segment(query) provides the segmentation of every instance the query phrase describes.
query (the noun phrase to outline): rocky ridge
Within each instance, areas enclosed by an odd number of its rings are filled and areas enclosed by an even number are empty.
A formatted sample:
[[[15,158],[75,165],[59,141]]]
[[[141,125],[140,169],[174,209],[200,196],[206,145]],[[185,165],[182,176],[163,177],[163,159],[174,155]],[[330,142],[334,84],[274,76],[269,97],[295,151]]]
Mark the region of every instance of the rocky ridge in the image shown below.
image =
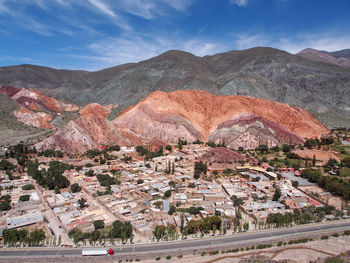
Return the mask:
[[[15,117],[21,122],[29,126],[31,126],[46,129],[54,129],[54,125],[51,124],[51,122],[54,118],[55,115],[59,115],[63,112],[70,112],[79,110],[79,106],[72,104],[63,102],[50,97],[46,96],[40,92],[29,89],[23,88],[17,88],[10,86],[4,86],[0,88],[0,93],[4,94],[21,105],[20,107],[16,109],[12,112]]]
[[[125,145],[133,145],[146,144],[156,139],[171,143],[176,143],[179,137],[190,142],[197,140],[224,142],[232,148],[237,148],[241,146],[245,148],[254,148],[260,144],[266,143],[270,146],[279,145],[283,143],[302,143],[305,138],[318,137],[329,132],[327,127],[318,121],[309,113],[301,109],[284,104],[245,96],[222,96],[196,90],[186,90],[166,93],[158,91],[151,94],[134,106],[127,108],[114,120],[106,119],[111,110],[95,103],[86,106],[80,112],[80,116],[76,121],[71,121],[61,129],[45,140],[36,145],[39,148],[53,148],[70,152],[77,153],[104,145],[120,144]]]

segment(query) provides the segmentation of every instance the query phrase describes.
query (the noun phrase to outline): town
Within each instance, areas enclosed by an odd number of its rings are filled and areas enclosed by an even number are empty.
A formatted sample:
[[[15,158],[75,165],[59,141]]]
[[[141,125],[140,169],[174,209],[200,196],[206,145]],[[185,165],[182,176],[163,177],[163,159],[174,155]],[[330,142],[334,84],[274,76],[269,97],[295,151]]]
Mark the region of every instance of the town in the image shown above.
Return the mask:
[[[226,148],[224,141],[219,144],[196,141],[191,144],[181,139],[174,146],[155,141],[148,146],[105,146],[97,150],[89,150],[83,155],[75,156],[52,150],[39,152],[30,145],[20,144],[1,148],[0,175],[1,196],[0,209],[0,235],[3,246],[64,246],[109,245],[131,243],[147,243],[171,240],[190,239],[283,227],[292,227],[296,225],[347,218],[350,193],[350,156],[349,129],[334,129],[327,137],[306,140],[303,145],[284,145],[269,148],[264,144],[253,150],[242,149],[234,150]]]

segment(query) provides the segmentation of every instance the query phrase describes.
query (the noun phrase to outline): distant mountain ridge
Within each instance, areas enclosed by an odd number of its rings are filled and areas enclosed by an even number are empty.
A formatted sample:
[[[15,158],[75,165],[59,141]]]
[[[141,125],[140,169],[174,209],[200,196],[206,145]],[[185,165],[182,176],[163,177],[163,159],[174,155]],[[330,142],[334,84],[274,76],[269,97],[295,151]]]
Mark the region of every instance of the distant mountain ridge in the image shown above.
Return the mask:
[[[346,49],[338,51],[333,52],[321,51],[309,48],[307,48],[298,53],[297,55],[301,56],[301,57],[316,61],[329,63],[337,65],[345,68],[349,68],[350,70],[350,49]]]

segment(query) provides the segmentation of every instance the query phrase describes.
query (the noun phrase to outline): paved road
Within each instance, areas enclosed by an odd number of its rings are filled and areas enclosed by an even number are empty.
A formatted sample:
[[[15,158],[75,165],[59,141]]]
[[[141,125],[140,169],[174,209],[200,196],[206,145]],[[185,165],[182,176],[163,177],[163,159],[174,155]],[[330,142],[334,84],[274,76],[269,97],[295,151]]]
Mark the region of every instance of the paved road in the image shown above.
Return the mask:
[[[137,245],[128,245],[116,247],[114,248],[117,254],[123,255],[140,254],[159,252],[164,252],[191,250],[203,248],[213,248],[222,246],[235,245],[239,244],[240,242],[259,241],[264,241],[272,239],[276,240],[277,239],[284,240],[282,239],[294,235],[296,239],[298,235],[310,234],[325,231],[334,231],[350,229],[350,220],[342,221],[328,223],[303,226],[294,228],[257,232],[238,234],[222,237],[218,237],[196,240],[191,240],[151,244]],[[5,257],[25,257],[48,256],[81,256],[82,248],[64,248],[60,249],[44,248],[34,248],[32,249],[0,249],[0,258]]]

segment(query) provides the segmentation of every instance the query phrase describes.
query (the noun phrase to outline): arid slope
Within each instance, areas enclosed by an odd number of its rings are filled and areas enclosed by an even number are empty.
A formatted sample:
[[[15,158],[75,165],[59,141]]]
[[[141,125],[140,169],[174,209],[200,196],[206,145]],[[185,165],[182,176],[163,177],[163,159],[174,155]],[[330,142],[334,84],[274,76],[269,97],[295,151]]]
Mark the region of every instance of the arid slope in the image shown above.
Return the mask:
[[[243,96],[227,96],[213,95],[199,90],[187,90],[167,93],[158,91],[151,94],[136,105],[125,109],[114,121],[108,121],[106,117],[110,110],[95,103],[87,106],[80,112],[81,116],[76,120],[69,123],[50,137],[37,145],[38,148],[54,148],[75,153],[103,145],[117,144],[145,144],[155,139],[175,143],[179,137],[190,142],[199,139],[206,141],[210,140],[218,142],[223,141],[234,149],[240,146],[248,148],[253,148],[262,143],[266,143],[271,146],[292,142],[299,143],[303,142],[304,138],[318,137],[329,132],[328,128],[317,120],[309,113],[296,107],[292,107],[286,104]]]

